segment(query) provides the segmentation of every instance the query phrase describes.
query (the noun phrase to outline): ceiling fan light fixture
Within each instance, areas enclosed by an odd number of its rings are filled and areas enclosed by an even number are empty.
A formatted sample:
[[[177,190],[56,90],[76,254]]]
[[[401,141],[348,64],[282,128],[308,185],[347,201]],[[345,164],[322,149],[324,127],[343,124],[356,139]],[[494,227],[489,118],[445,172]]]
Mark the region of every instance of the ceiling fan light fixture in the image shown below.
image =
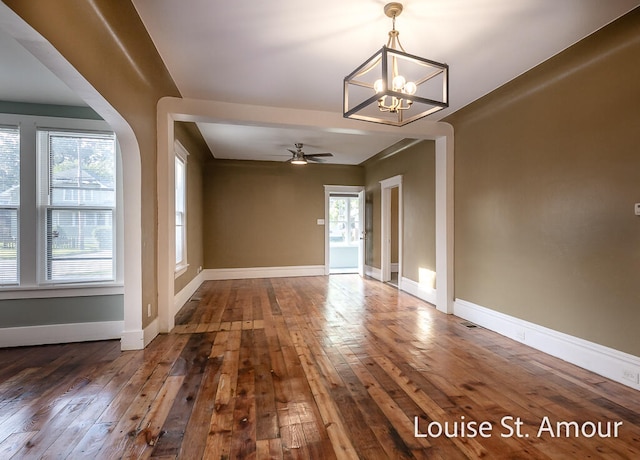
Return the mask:
[[[402,3],[392,2],[384,6],[384,13],[392,19],[393,26],[386,44],[344,79],[343,98],[343,117],[397,126],[402,126],[448,107],[448,65],[406,53],[399,40],[399,32],[395,28],[395,19],[403,10]]]
[[[320,153],[305,154],[303,150],[303,143],[295,143],[294,145],[296,150],[286,149],[293,154],[292,158],[288,162],[295,165],[305,165],[309,162],[320,163],[324,162],[324,157],[331,157],[334,155],[328,152]]]

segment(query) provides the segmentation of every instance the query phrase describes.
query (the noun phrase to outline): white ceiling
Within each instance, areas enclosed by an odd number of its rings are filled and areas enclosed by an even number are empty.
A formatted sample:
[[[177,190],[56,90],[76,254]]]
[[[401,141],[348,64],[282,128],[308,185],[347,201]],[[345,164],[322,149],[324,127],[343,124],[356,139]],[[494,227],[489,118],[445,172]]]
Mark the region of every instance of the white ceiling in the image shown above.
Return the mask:
[[[324,0],[320,1],[274,0],[260,2],[253,0],[216,1],[206,0],[132,0],[139,14],[183,97],[270,106],[336,112],[342,112],[342,79],[385,43],[392,21],[382,13],[385,0]],[[395,23],[406,51],[450,65],[450,108],[430,116],[430,120],[438,120],[477,99],[568,47],[639,5],[639,0],[405,0],[403,12]],[[258,159],[284,161],[295,142],[304,142],[306,153],[332,151],[336,163],[357,164],[403,138],[400,128],[398,136],[352,135],[267,127],[198,123],[200,129],[216,158]],[[82,104],[36,62],[19,54],[0,32],[0,99],[73,105]],[[7,67],[6,62],[19,63]]]
[[[0,101],[60,105],[85,106],[84,101],[73,92],[49,70],[0,27]]]

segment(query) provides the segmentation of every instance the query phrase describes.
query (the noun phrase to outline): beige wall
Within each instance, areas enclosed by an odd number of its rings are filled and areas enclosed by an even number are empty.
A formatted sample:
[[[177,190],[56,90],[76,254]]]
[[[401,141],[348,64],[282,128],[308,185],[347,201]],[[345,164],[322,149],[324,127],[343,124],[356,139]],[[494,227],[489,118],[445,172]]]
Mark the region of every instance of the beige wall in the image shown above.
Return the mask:
[[[424,141],[390,156],[384,152],[364,162],[366,181],[366,206],[368,229],[366,255],[366,264],[381,269],[381,244],[380,235],[381,217],[380,213],[381,197],[379,181],[399,175],[403,176],[403,194],[402,198],[403,210],[403,236],[402,270],[403,276],[417,282],[420,267],[435,271],[435,145],[433,141]]]
[[[552,59],[446,119],[455,129],[455,275],[456,297],[563,332],[640,356],[637,326],[640,322],[640,218],[633,213],[634,203],[640,201],[640,8]]]
[[[204,188],[203,179],[205,164],[213,158],[195,123],[188,123],[176,122],[175,127],[175,137],[189,153],[187,164],[187,259],[189,266],[187,271],[175,280],[174,292],[178,294],[198,273],[198,267],[204,267],[203,236],[203,192]]]
[[[132,4],[128,1],[97,0],[90,2],[83,0],[42,0],[38,1],[2,0],[53,45],[125,119],[134,131],[140,148],[142,177],[142,306],[152,304],[152,316],[147,318],[146,308],[140,308],[144,328],[157,316],[157,280],[156,259],[157,251],[156,236],[157,232],[156,177],[156,104],[160,97],[180,95],[155,48]]]
[[[285,266],[324,265],[324,226],[317,225],[317,219],[324,219],[324,185],[364,185],[364,169],[358,166],[310,164],[300,167],[284,162],[268,162],[215,160],[208,164],[204,181],[204,194],[205,268],[239,268]]]

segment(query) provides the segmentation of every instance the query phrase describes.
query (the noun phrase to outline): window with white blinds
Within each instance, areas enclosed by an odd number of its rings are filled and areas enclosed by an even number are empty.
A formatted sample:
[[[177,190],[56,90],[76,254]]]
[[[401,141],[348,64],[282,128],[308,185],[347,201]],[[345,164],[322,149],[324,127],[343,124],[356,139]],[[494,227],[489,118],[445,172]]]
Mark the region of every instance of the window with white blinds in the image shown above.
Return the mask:
[[[44,242],[41,278],[47,282],[67,282],[110,281],[115,279],[115,248],[114,244],[116,195],[116,148],[114,135],[110,133],[76,132],[38,130],[38,153],[42,170],[40,176],[42,234]]]
[[[0,285],[17,284],[19,280],[18,261],[18,250],[19,244],[18,221],[20,198],[20,135],[18,127],[8,127],[0,126]]]

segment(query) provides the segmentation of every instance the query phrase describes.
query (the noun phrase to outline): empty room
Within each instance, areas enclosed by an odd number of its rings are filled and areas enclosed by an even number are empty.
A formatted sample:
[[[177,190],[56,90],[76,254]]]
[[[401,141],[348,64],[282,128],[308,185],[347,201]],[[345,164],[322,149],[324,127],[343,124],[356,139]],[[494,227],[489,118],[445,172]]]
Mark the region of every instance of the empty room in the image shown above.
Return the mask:
[[[636,0],[410,1],[214,2],[203,0],[0,0],[0,458],[311,459],[640,458],[640,289],[640,58],[640,3]]]

